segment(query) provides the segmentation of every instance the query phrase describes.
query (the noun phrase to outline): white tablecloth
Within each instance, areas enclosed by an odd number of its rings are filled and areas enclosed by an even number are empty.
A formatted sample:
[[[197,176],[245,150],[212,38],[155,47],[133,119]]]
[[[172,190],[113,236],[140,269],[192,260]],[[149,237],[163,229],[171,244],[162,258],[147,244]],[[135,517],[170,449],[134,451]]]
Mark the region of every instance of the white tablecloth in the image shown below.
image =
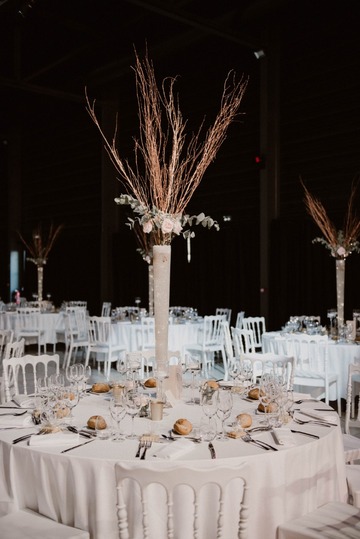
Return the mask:
[[[349,364],[354,362],[356,360],[360,360],[360,346],[355,343],[339,343],[330,339],[329,338],[328,353],[328,363],[329,371],[337,373],[338,375],[340,394],[341,398],[346,399],[347,390],[348,370]],[[271,352],[271,345],[273,345],[273,351],[276,353],[283,353],[282,345],[285,341],[285,337],[282,337],[280,332],[268,332],[263,334],[262,338],[263,344],[263,352]],[[330,398],[334,399],[334,395],[330,395]]]
[[[64,322],[63,311],[58,313],[40,313],[39,321],[40,325],[40,329],[44,332],[43,336],[41,340],[41,344],[55,344],[57,341],[57,331],[64,331]],[[14,332],[16,329],[16,312],[6,312],[0,314],[0,329],[12,329]]]
[[[211,461],[207,443],[193,444],[190,451],[179,460],[166,461],[154,458],[153,454],[165,445],[155,442],[148,451],[146,461],[140,461],[134,458],[138,443],[135,439],[118,442],[96,440],[70,452],[61,454],[62,447],[28,447],[25,441],[13,446],[10,442],[23,432],[28,433],[30,429],[0,430],[0,513],[25,506],[66,524],[90,531],[92,539],[118,539],[114,467],[115,461],[126,461],[132,465],[160,469],[170,465],[189,463],[193,467],[230,465],[245,461],[249,465],[250,489],[249,539],[275,539],[277,524],[302,515],[329,501],[335,500],[346,501],[347,493],[342,439],[340,427],[325,428],[312,425],[301,426],[293,424],[295,429],[318,433],[321,439],[317,440],[298,434],[294,435],[295,447],[279,447],[278,452],[266,451],[237,439],[224,442],[215,439],[214,444],[218,458]],[[149,430],[151,425],[161,433],[166,433],[178,417],[188,417],[195,425],[201,414],[201,407],[178,403],[176,407],[167,409],[164,421],[155,423],[145,418],[135,418],[135,429],[139,434]],[[82,427],[90,415],[101,414],[108,420],[108,396],[86,396],[75,409],[77,424]],[[252,412],[254,423],[263,418],[255,413],[255,405],[235,396],[233,416],[242,411]],[[256,436],[274,446],[274,440],[270,432],[262,432]],[[126,417],[123,422],[124,429],[129,430],[130,424]],[[131,539],[143,538],[134,531]],[[157,503],[156,515],[162,511]],[[226,539],[236,539],[228,534]],[[311,407],[313,403],[301,405]],[[333,411],[334,420],[338,415]]]
[[[186,345],[193,344],[198,342],[198,335],[199,331],[202,327],[202,322],[187,322],[183,323],[169,323],[168,349],[172,351],[178,351],[182,352]],[[124,344],[128,352],[130,352],[139,350],[139,343],[141,343],[141,327],[140,323],[122,322],[117,322],[113,324],[113,328],[116,342],[120,344]]]

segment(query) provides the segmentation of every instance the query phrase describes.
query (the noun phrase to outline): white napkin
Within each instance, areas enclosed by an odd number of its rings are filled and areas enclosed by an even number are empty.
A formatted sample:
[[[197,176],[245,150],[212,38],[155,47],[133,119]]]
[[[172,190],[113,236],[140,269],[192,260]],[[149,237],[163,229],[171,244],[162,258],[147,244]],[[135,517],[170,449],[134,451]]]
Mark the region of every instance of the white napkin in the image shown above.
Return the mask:
[[[286,428],[275,428],[272,432],[274,438],[277,444],[287,447],[291,447],[296,445],[292,433]]]
[[[185,439],[181,439],[170,443],[164,447],[160,449],[154,455],[154,457],[164,459],[175,459],[190,451],[193,446],[193,442],[189,440]]]
[[[27,395],[18,394],[13,397],[12,401],[19,406],[23,408],[33,408],[34,406],[34,397],[31,397]]]
[[[25,414],[20,416],[7,415],[3,415],[0,408],[0,429],[9,428],[23,428],[29,426],[33,426],[32,418],[29,414]],[[14,413],[16,413],[16,409],[15,411]]]
[[[68,432],[64,432],[60,431],[55,433],[40,435],[33,435],[29,440],[29,445],[34,446],[46,446],[65,445],[69,444],[72,445],[76,445],[79,441],[79,434],[75,433]]]

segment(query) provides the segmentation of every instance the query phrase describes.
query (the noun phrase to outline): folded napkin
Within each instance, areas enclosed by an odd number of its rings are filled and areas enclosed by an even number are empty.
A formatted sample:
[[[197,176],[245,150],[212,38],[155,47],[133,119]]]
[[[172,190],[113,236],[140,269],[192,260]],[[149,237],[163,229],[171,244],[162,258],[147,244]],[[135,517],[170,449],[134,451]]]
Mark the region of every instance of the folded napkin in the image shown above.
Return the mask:
[[[33,408],[34,406],[34,397],[32,397],[28,395],[24,395],[18,394],[13,397],[12,401],[17,405],[23,408]]]
[[[36,447],[44,446],[48,446],[65,445],[69,444],[71,445],[79,443],[79,434],[75,433],[67,432],[60,432],[62,431],[54,433],[37,435],[31,436],[29,440],[29,445]]]
[[[291,447],[296,445],[295,440],[294,442],[293,434],[286,428],[277,428],[273,429],[272,434],[277,444],[281,445],[285,447]]]
[[[23,428],[29,426],[33,426],[32,418],[29,414],[25,414],[20,416],[8,415],[2,415],[1,408],[0,409],[0,429],[9,428]]]
[[[171,442],[166,446],[158,450],[154,455],[154,457],[164,459],[175,459],[190,451],[193,446],[193,442],[189,440],[185,439],[180,439],[174,442]]]

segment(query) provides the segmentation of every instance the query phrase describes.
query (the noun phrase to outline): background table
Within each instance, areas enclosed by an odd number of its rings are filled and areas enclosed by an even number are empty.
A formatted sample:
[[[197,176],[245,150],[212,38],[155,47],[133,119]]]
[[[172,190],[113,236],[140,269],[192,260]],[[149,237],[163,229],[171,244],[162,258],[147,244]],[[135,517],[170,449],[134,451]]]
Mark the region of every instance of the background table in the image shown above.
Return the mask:
[[[300,430],[308,429],[318,434],[320,439],[316,440],[300,435],[295,435],[297,446],[287,448],[279,446],[279,452],[266,451],[237,439],[224,442],[214,440],[217,460],[210,460],[210,454],[206,443],[194,444],[189,452],[180,460],[167,461],[155,458],[154,454],[164,445],[154,443],[147,453],[147,460],[143,461],[134,458],[138,443],[135,439],[118,442],[96,440],[82,447],[64,454],[59,453],[65,447],[27,447],[24,442],[14,445],[10,443],[21,433],[28,433],[27,429],[0,431],[0,510],[4,513],[10,509],[25,506],[66,524],[90,530],[92,539],[118,539],[114,466],[117,461],[125,461],[131,465],[158,469],[184,462],[195,467],[230,465],[242,462],[248,463],[250,482],[250,505],[249,538],[254,539],[275,539],[277,526],[280,522],[297,517],[331,500],[346,501],[347,493],[343,447],[340,427],[295,426]],[[166,409],[166,415],[163,421],[156,424],[145,418],[135,418],[135,430],[140,434],[149,429],[150,424],[165,434],[177,418],[187,416],[195,425],[201,416],[201,406],[191,406],[180,402],[173,408]],[[84,425],[89,415],[100,414],[108,418],[108,396],[85,396],[74,410],[78,426]],[[253,412],[256,405],[243,400],[235,396],[232,418],[241,411]],[[264,432],[257,436],[274,445],[271,432]],[[122,425],[128,430],[130,426],[130,419],[126,418]],[[131,537],[135,539],[142,537],[133,531]],[[262,416],[253,415],[254,422]],[[160,510],[157,506],[155,511],[158,516]],[[315,403],[305,403],[310,407]]]
[[[198,342],[198,334],[203,326],[202,322],[185,322],[181,323],[169,323],[169,343],[168,348],[172,351],[178,351],[182,352],[186,345],[193,344]],[[121,322],[112,323],[116,342],[124,345],[129,352],[140,350],[139,345],[141,341],[141,323]]]
[[[56,344],[58,341],[57,332],[65,332],[64,317],[64,312],[61,312],[55,313],[40,313],[39,319],[40,329],[44,331],[44,334],[42,338],[41,344]],[[14,331],[16,330],[16,312],[5,312],[0,314],[0,329],[10,329]]]
[[[342,343],[329,339],[328,348],[328,363],[329,371],[337,374],[341,398],[346,399],[347,390],[348,370],[349,364],[357,360],[360,360],[360,346],[356,343]],[[285,337],[279,332],[267,332],[262,335],[263,351],[266,352],[274,351],[276,353],[283,353],[283,348],[282,346],[285,341]],[[335,400],[335,397],[330,389],[330,396],[331,400]]]

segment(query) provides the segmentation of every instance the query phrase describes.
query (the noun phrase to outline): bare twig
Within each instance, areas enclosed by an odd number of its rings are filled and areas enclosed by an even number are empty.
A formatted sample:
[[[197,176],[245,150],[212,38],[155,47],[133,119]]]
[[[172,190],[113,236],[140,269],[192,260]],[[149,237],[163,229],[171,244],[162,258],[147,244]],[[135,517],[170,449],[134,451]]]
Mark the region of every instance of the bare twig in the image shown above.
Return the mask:
[[[47,235],[44,236],[41,225],[40,224],[33,230],[32,235],[31,242],[27,242],[19,232],[19,237],[29,252],[31,256],[30,261],[37,265],[41,265],[46,264],[47,258],[55,242],[63,227],[63,225],[59,225],[55,228],[53,224],[51,224]]]
[[[196,133],[192,134],[186,144],[186,122],[183,118],[174,91],[175,78],[165,78],[159,90],[156,81],[153,66],[147,56],[141,62],[135,51],[136,62],[134,67],[139,115],[139,138],[135,140],[135,163],[132,167],[127,160],[120,157],[116,144],[117,122],[112,140],[108,140],[101,127],[95,112],[95,100],[91,103],[86,93],[87,110],[98,129],[104,141],[106,149],[114,166],[131,195],[140,203],[146,213],[154,208],[166,215],[182,215],[194,192],[200,183],[208,166],[214,160],[221,145],[225,139],[228,127],[237,115],[248,81],[244,76],[237,82],[234,72],[229,73],[225,82],[220,108],[213,124],[207,131],[203,143],[200,139],[203,122]],[[144,168],[140,170],[140,157]],[[159,236],[154,243],[162,241]]]

